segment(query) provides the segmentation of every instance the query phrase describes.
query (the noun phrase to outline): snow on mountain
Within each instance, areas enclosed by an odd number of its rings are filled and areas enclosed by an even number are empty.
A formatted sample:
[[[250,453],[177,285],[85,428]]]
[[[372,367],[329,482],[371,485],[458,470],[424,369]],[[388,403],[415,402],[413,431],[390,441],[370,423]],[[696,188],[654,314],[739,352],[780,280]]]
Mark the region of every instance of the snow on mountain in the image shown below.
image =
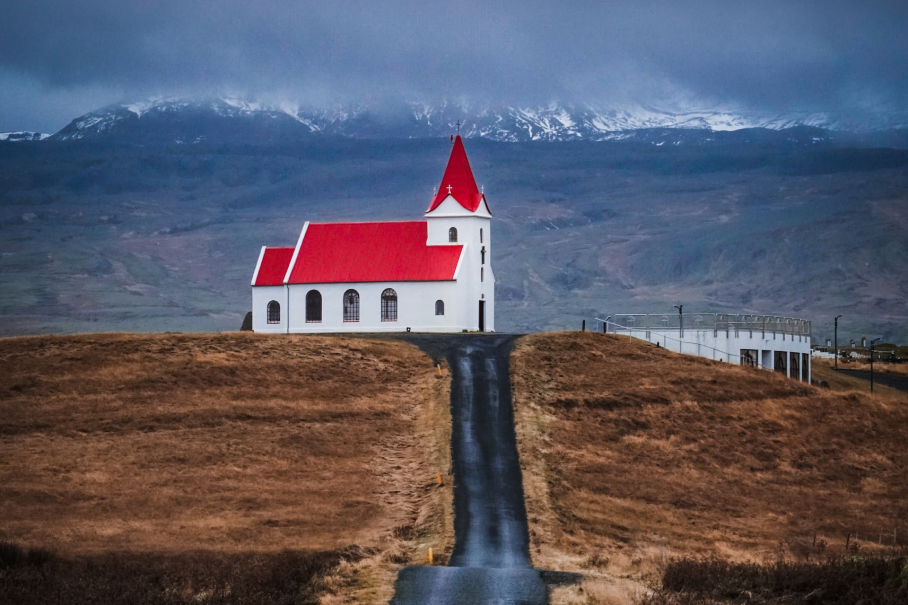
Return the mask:
[[[818,112],[804,112],[772,114],[728,109],[654,105],[641,103],[619,106],[555,103],[538,106],[491,106],[441,101],[437,103],[411,102],[392,109],[355,105],[340,105],[313,108],[291,103],[270,103],[238,98],[191,100],[176,98],[156,98],[144,101],[109,106],[79,117],[51,138],[55,140],[74,140],[140,133],[145,136],[172,140],[179,143],[202,141],[225,136],[239,124],[245,125],[228,137],[250,136],[257,140],[271,140],[317,133],[356,138],[421,138],[449,135],[460,121],[463,135],[505,142],[589,140],[596,141],[626,138],[621,133],[646,129],[670,129],[730,131],[752,128],[776,130],[807,126],[836,131],[855,131],[862,132],[908,128],[908,111],[895,108],[877,108],[861,116]]]
[[[52,135],[43,133],[24,131],[14,132],[0,133],[0,141],[16,142],[31,141],[41,141],[50,137]]]

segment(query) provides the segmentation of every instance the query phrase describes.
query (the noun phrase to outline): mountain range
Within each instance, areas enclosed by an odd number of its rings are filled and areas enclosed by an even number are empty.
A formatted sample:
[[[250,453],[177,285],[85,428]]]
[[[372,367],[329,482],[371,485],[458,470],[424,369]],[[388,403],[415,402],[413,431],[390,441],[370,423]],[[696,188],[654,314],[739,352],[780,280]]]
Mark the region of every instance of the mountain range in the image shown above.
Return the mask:
[[[332,135],[356,139],[427,138],[447,136],[459,127],[463,136],[501,142],[524,142],[605,141],[635,138],[638,132],[667,129],[691,132],[715,133],[759,129],[782,131],[806,127],[841,133],[861,133],[866,136],[889,131],[908,132],[908,109],[880,106],[859,116],[829,112],[794,112],[774,114],[716,108],[667,108],[641,103],[619,107],[553,103],[542,106],[485,106],[446,102],[434,103],[412,102],[382,107],[356,104],[314,108],[292,103],[262,103],[233,98],[193,99],[157,98],[138,102],[114,104],[80,116],[54,135],[31,133],[10,133],[7,140],[40,140],[63,141],[109,139],[184,144],[227,142],[267,142],[295,140],[316,135]]]
[[[83,115],[53,136],[18,132],[0,145],[0,335],[99,330],[234,330],[249,308],[249,278],[262,245],[294,245],[303,221],[392,220],[420,218],[442,173],[450,146],[448,138],[460,120],[474,172],[488,195],[495,218],[496,326],[512,332],[578,328],[582,321],[623,312],[664,312],[683,302],[686,311],[769,313],[812,319],[818,343],[832,334],[832,318],[840,314],[839,339],[872,335],[903,343],[908,337],[908,236],[908,128],[851,131],[844,122],[792,116],[760,122],[718,113],[612,113],[574,106],[469,112],[464,107],[407,105],[381,111],[363,107],[310,111],[223,99],[198,101],[161,100],[117,105]]]

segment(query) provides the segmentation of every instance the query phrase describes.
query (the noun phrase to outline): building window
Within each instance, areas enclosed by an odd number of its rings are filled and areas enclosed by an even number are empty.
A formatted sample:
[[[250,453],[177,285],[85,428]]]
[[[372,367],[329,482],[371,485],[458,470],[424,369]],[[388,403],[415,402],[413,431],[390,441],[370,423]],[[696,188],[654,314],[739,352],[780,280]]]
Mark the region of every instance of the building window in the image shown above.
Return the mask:
[[[742,366],[757,367],[757,354],[758,356],[757,350],[749,349],[740,349],[740,362]]]
[[[483,231],[481,228],[479,233],[480,235],[480,243],[483,243]]]
[[[485,258],[486,250],[484,246],[481,251],[481,264],[485,265]]]
[[[481,282],[485,281],[484,280],[484,268],[481,268]]]
[[[343,322],[359,322],[360,298],[357,291],[352,289],[345,292],[343,298]]]
[[[316,290],[311,290],[306,294],[305,315],[306,315],[305,320],[308,323],[318,323],[322,321],[322,298],[320,292]]]
[[[444,314],[444,302],[441,300],[437,300],[435,304],[435,315],[438,316],[443,316]]]
[[[449,243],[455,243],[458,241],[457,236],[457,229],[453,227],[452,226],[449,230]]]
[[[386,322],[396,322],[398,318],[397,306],[398,300],[396,291],[390,288],[388,288],[382,292],[381,299],[381,321]]]
[[[774,358],[774,370],[787,375],[787,352],[783,351],[775,351]]]
[[[664,327],[668,327],[669,325],[669,320],[667,316],[663,316],[660,320],[660,324]]]
[[[267,324],[279,324],[281,320],[280,319],[280,304],[276,301],[273,300],[268,303],[267,308]]]

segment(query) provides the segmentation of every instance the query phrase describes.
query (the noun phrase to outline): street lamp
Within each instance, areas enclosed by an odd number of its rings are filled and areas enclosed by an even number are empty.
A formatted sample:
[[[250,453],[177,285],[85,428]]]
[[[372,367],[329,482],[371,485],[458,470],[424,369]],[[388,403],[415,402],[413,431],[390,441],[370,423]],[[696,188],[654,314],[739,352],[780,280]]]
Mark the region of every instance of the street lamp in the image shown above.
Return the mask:
[[[843,315],[839,315],[835,317],[835,345],[834,343],[835,353],[834,355],[835,359],[835,370],[837,371],[838,352],[837,343],[837,327],[838,319]]]
[[[683,330],[683,304],[681,305],[677,305],[673,306],[679,310],[679,316],[680,336],[682,339],[684,335]]]
[[[873,387],[874,383],[873,378],[874,374],[873,373],[873,363],[874,343],[881,338],[871,339],[870,354],[870,364],[871,368],[870,373],[870,389],[873,394]]]

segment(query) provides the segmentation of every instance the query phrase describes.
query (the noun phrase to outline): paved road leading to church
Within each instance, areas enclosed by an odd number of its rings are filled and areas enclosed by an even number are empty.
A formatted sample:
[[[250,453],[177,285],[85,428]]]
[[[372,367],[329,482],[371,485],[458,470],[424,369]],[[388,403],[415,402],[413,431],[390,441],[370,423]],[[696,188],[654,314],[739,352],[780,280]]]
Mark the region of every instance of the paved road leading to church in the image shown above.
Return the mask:
[[[547,590],[543,572],[532,569],[529,554],[528,528],[516,442],[509,378],[509,354],[515,337],[506,335],[407,335],[404,339],[419,346],[435,359],[446,358],[452,373],[452,455],[454,476],[455,546],[448,567],[406,567],[399,573],[393,605],[467,605],[475,603],[516,603],[534,605],[547,603]]]
[[[899,375],[880,372],[874,372],[873,376],[875,384],[881,384],[903,391],[908,392],[908,376]],[[871,372],[863,370],[846,370],[840,369],[839,372],[869,381]]]

